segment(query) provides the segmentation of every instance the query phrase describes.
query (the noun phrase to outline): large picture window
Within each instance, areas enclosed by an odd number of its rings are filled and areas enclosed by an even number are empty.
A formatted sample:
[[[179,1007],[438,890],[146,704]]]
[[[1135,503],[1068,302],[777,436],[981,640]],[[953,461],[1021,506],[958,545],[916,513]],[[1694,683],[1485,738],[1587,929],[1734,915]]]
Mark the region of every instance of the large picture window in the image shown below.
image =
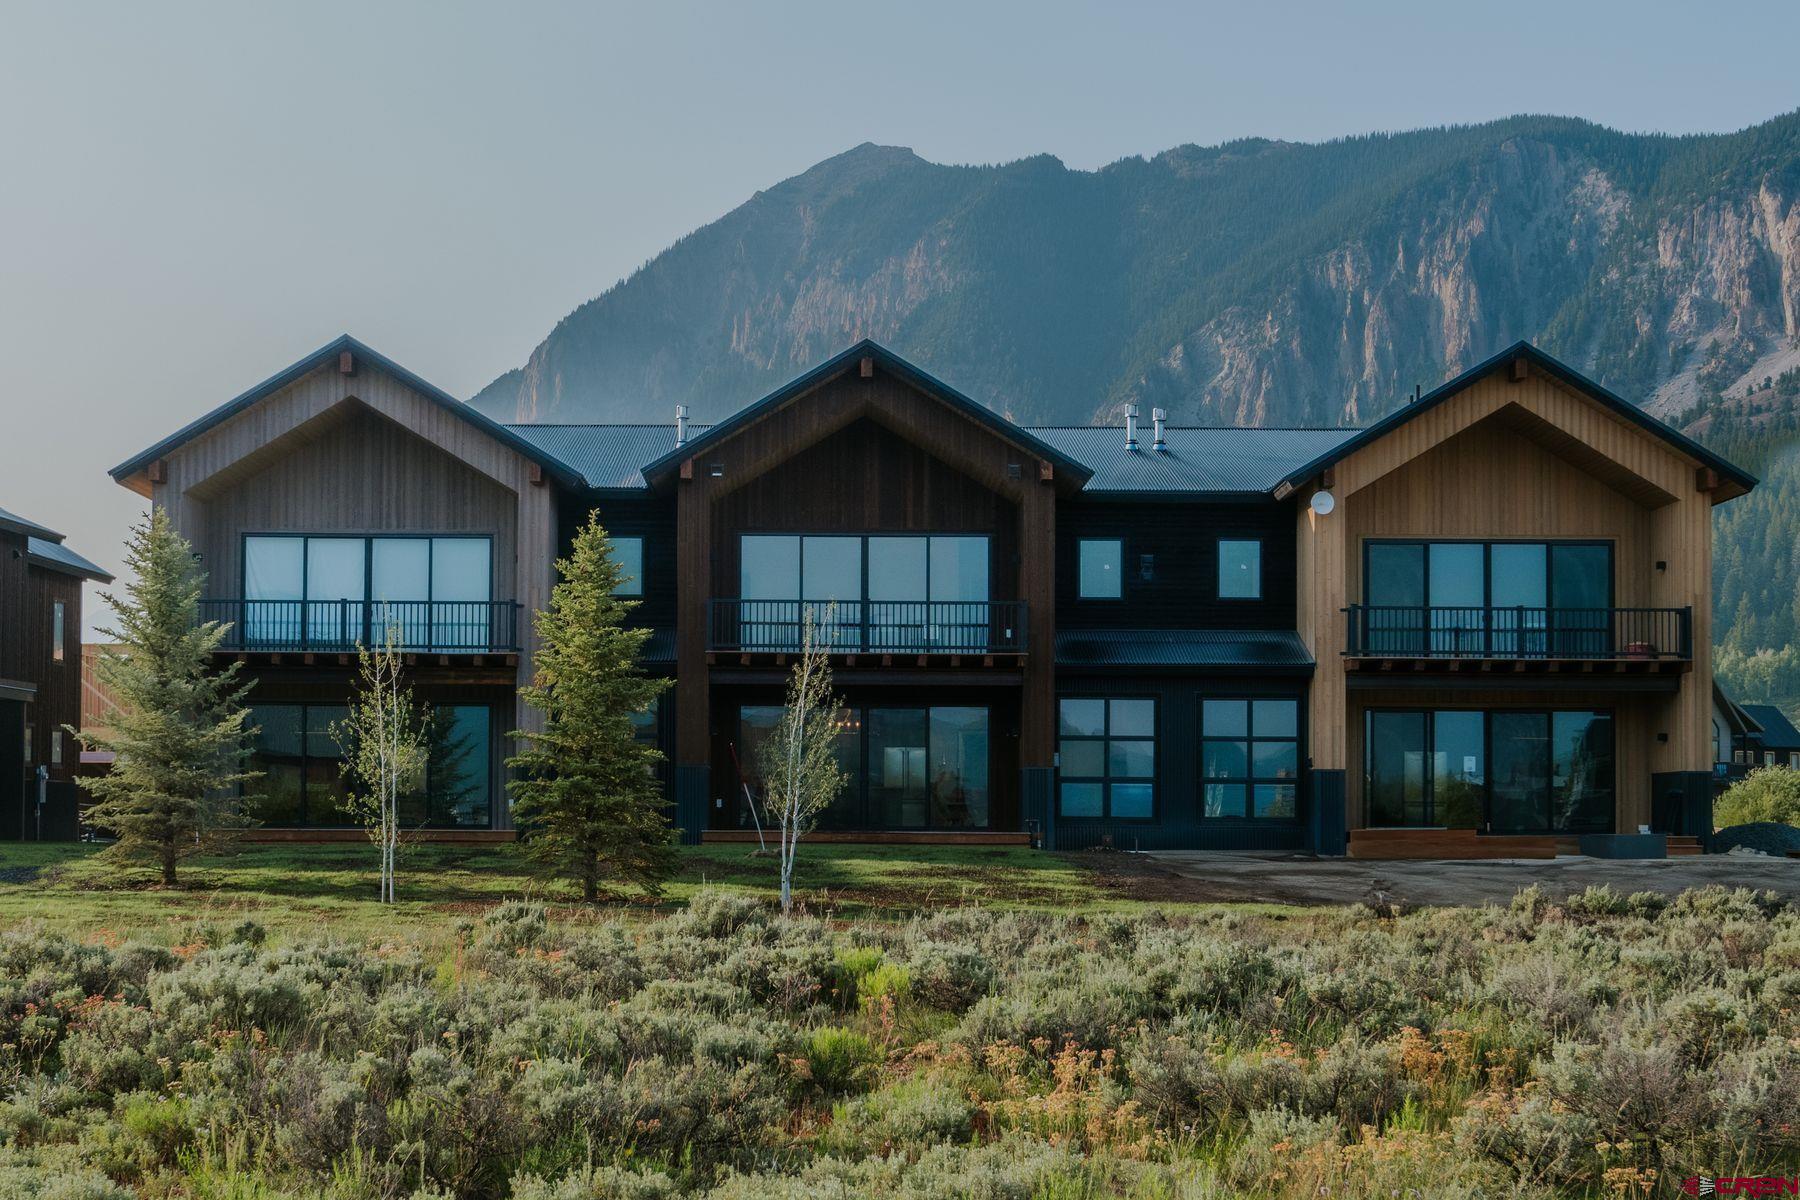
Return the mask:
[[[1370,541],[1364,548],[1364,597],[1369,608],[1367,640],[1370,652],[1485,657],[1602,657],[1612,649],[1612,545],[1606,542]]]
[[[1371,826],[1482,828],[1498,833],[1603,832],[1613,828],[1615,807],[1615,757],[1613,720],[1610,712],[1585,710],[1371,710],[1365,717],[1365,794]]]
[[[769,648],[797,646],[802,622],[810,612],[826,645],[874,649],[984,649],[991,644],[989,539],[982,535],[841,535],[744,534],[740,538],[741,641],[744,645]]]
[[[1122,596],[1123,555],[1121,539],[1080,539],[1078,546],[1078,595],[1084,599],[1118,599]]]
[[[379,642],[389,625],[397,627],[403,646],[434,648],[486,648],[493,640],[491,601],[491,541],[485,537],[391,536],[355,537],[282,534],[244,537],[242,631],[247,645],[347,645]]]
[[[267,704],[252,706],[252,722],[260,727],[251,758],[251,769],[264,773],[253,789],[263,795],[253,814],[270,827],[340,827],[357,823],[346,807],[347,788],[342,769],[344,752],[333,730],[349,713],[344,706],[315,704]],[[401,799],[400,815],[403,826],[438,828],[487,828],[493,822],[490,760],[491,712],[487,706],[443,705],[433,707],[427,729],[428,755],[423,789]]]
[[[1261,541],[1253,539],[1220,539],[1217,544],[1218,556],[1218,596],[1222,599],[1261,599]]]
[[[1074,819],[1151,820],[1155,816],[1156,740],[1156,700],[1149,698],[1066,697],[1059,701],[1059,777],[1058,810],[1061,817]]]
[[[1298,815],[1299,742],[1298,701],[1290,698],[1206,698],[1201,701],[1200,747],[1203,782],[1202,811],[1207,818],[1251,818],[1292,821]]]
[[[989,710],[985,707],[933,706],[929,707],[861,707],[840,709],[835,755],[849,782],[819,821],[820,828],[982,829],[990,827]],[[743,706],[739,711],[739,742],[732,747],[747,785],[759,806],[763,797],[759,753],[784,713],[779,706]]]

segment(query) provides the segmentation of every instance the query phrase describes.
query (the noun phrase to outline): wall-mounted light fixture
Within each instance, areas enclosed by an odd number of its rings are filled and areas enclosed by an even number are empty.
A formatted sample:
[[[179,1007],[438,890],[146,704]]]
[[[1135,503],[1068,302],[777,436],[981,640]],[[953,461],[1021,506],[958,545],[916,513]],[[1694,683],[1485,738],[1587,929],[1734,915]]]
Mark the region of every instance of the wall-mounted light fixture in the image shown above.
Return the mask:
[[[721,478],[724,473],[723,462],[713,462],[709,464],[708,471],[710,477],[715,478]]]

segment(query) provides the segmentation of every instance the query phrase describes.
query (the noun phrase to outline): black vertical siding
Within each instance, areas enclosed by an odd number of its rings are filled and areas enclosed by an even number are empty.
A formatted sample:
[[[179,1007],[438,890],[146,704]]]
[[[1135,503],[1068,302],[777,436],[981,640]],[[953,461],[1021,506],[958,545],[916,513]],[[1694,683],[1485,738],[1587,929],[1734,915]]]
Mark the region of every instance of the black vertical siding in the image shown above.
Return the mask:
[[[590,495],[567,498],[560,507],[557,552],[559,557],[567,553],[574,535],[592,511],[598,510],[601,524],[611,536],[634,536],[644,538],[644,593],[632,619],[635,624],[660,628],[673,628],[676,617],[676,532],[674,498],[648,495],[616,498]]]
[[[1057,622],[1059,628],[1183,628],[1290,629],[1295,628],[1296,558],[1295,512],[1292,502],[1104,501],[1078,498],[1058,505]],[[1123,539],[1123,596],[1116,600],[1083,600],[1078,595],[1078,542],[1083,538],[1115,538]],[[1217,585],[1217,541],[1222,538],[1254,538],[1262,540],[1262,598],[1258,600],[1220,600]],[[1153,578],[1141,579],[1141,555],[1154,555]]]

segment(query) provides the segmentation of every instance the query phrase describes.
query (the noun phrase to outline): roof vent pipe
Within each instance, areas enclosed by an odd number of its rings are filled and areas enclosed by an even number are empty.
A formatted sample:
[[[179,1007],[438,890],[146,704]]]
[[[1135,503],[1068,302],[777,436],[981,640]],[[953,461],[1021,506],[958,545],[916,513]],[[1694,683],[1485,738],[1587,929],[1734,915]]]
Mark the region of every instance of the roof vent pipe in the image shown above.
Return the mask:
[[[1158,407],[1152,409],[1153,429],[1153,450],[1162,453],[1167,453],[1166,435],[1166,428],[1167,414],[1165,409]]]
[[[1136,422],[1139,415],[1139,410],[1137,406],[1132,404],[1127,404],[1124,409],[1126,428],[1126,437],[1125,448],[1129,451],[1135,451],[1139,449],[1136,427]]]
[[[676,446],[683,446],[687,439],[686,425],[688,413],[687,405],[677,404],[675,412]]]

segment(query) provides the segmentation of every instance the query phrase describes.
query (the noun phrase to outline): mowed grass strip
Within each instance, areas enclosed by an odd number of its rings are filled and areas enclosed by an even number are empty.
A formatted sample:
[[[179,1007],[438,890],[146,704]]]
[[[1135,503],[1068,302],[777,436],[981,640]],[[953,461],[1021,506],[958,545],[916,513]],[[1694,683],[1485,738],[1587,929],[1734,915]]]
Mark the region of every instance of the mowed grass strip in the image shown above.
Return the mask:
[[[402,937],[433,942],[500,901],[525,898],[548,904],[556,920],[579,921],[681,907],[703,886],[767,898],[777,894],[777,861],[751,845],[721,844],[681,848],[681,868],[657,906],[641,896],[621,895],[595,910],[576,904],[573,888],[541,876],[515,845],[416,844],[403,850],[397,904],[384,906],[375,901],[375,850],[361,843],[248,844],[233,853],[189,859],[178,888],[163,888],[150,869],[119,865],[93,845],[0,843],[0,929],[31,920],[78,937],[105,931],[122,936],[179,937],[183,926],[254,919],[282,939],[321,934],[356,939]],[[921,912],[962,906],[1069,911],[1141,911],[1150,906],[1110,883],[1091,856],[1054,854],[1012,847],[870,846],[825,844],[802,847],[796,873],[798,901],[806,912],[850,919],[902,919]]]

